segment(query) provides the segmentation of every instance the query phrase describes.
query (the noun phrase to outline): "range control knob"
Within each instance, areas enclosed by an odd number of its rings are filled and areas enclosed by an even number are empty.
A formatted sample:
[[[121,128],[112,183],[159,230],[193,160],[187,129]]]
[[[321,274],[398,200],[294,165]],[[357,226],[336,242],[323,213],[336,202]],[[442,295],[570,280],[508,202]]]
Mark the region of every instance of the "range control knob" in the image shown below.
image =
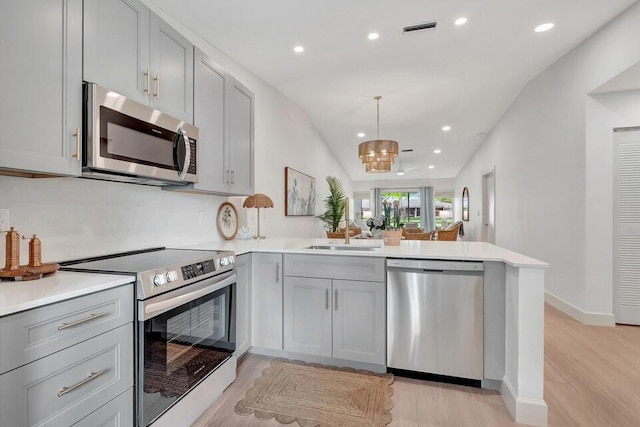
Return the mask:
[[[226,257],[222,257],[221,259],[220,257],[220,262],[221,266],[225,266],[229,265],[229,259]]]
[[[178,275],[176,271],[168,271],[166,276],[167,278],[167,282],[170,283],[175,281],[178,280]]]
[[[167,280],[165,274],[156,274],[153,279],[153,284],[156,286],[161,286],[167,283]]]
[[[231,264],[235,263],[235,257],[232,255],[231,254],[228,258],[230,263]]]

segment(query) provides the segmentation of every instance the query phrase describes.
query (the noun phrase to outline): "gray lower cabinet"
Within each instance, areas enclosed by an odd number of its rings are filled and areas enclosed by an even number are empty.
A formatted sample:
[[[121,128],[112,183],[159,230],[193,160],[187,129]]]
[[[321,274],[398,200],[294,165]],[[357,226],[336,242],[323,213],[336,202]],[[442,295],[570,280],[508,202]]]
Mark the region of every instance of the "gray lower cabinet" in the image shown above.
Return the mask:
[[[3,426],[40,426],[71,425],[85,417],[132,387],[133,383],[133,326],[128,324],[31,363],[0,376],[0,410]]]
[[[252,255],[252,328],[251,337],[253,346],[274,350],[283,350],[282,326],[283,312],[283,283],[282,254],[276,253],[254,253]]]
[[[0,348],[0,426],[69,426],[78,423],[83,426],[133,425],[133,399],[132,395],[134,362],[133,311],[133,285],[130,284],[18,313],[0,318],[0,334],[2,341]]]
[[[133,292],[130,286],[123,286],[23,312],[0,318],[0,335],[4,341],[0,349],[0,374],[16,368],[120,326],[131,323],[133,319]]]
[[[244,254],[236,257],[235,267],[237,276],[236,291],[237,298],[236,311],[236,356],[238,357],[247,351],[251,346],[251,308],[252,310],[251,299],[252,295],[251,291],[252,287],[252,254]]]
[[[307,255],[285,255],[284,302],[283,326],[284,332],[284,351],[320,356],[380,365],[384,365],[386,358],[386,317],[384,259],[363,257]]]
[[[134,418],[132,409],[133,399],[133,389],[129,389],[118,397],[112,400],[89,415],[73,425],[73,427],[129,427],[134,425]]]
[[[19,171],[36,174],[71,175],[81,175],[80,143],[82,118],[82,0],[31,0],[7,3],[0,15],[0,50],[3,58],[0,67],[0,91],[2,98],[0,105],[0,127],[3,133],[0,143],[0,169]]]

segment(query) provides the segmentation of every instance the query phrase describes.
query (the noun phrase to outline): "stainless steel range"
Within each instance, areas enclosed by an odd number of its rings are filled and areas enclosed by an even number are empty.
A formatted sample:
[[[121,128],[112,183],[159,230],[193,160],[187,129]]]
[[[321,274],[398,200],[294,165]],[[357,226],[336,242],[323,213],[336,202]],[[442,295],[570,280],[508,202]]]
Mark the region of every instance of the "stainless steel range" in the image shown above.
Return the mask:
[[[234,254],[229,252],[156,248],[147,250],[63,263],[65,270],[136,275],[136,310],[137,323],[136,340],[136,397],[137,425],[143,427],[153,424],[171,424],[178,406],[188,413],[196,413],[200,408],[189,407],[189,395],[204,381],[213,381],[207,378],[222,366],[227,365],[223,381],[227,382],[232,368],[235,379],[235,320],[236,276],[234,266]],[[201,403],[201,398],[191,397],[196,405]],[[222,390],[229,384],[222,384]]]

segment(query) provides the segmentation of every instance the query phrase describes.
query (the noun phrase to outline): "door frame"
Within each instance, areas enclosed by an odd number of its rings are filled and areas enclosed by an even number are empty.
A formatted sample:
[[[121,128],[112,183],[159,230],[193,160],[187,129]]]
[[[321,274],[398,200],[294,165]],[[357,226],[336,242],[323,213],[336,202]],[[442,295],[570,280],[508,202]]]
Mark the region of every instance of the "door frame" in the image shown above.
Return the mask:
[[[487,179],[491,176],[493,177],[493,183],[492,188],[493,196],[492,210],[493,208],[494,241],[489,243],[495,244],[496,217],[496,189],[495,182],[496,184],[495,165],[481,174],[481,180],[482,203],[481,230],[481,240],[485,242],[487,241],[487,224],[489,213],[489,208]]]
[[[619,287],[620,281],[620,268],[619,264],[620,258],[619,242],[622,234],[622,228],[619,214],[620,208],[619,181],[619,162],[620,158],[619,147],[620,139],[625,132],[640,132],[640,127],[633,126],[631,127],[619,127],[613,128],[612,143],[612,170],[613,174],[612,233],[612,253],[613,257],[612,262],[612,298],[614,321],[615,323],[630,324],[638,324],[636,323],[627,321],[630,315],[623,312],[620,302],[620,291]]]

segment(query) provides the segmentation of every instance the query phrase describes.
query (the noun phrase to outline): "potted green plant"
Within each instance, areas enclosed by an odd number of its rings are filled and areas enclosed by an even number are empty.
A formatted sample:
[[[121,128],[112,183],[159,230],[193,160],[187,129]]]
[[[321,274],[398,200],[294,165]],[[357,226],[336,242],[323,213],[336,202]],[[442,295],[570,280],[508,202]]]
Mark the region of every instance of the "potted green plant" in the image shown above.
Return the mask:
[[[344,216],[345,208],[345,195],[343,185],[339,179],[333,176],[327,176],[326,178],[329,188],[329,195],[324,200],[326,211],[322,214],[317,216],[317,218],[324,222],[327,230],[331,232],[338,232],[340,224]]]
[[[402,237],[402,229],[404,225],[402,221],[401,211],[398,200],[392,200],[386,199],[382,201],[382,205],[385,221],[385,226],[382,234],[385,244],[390,245],[399,245]]]

